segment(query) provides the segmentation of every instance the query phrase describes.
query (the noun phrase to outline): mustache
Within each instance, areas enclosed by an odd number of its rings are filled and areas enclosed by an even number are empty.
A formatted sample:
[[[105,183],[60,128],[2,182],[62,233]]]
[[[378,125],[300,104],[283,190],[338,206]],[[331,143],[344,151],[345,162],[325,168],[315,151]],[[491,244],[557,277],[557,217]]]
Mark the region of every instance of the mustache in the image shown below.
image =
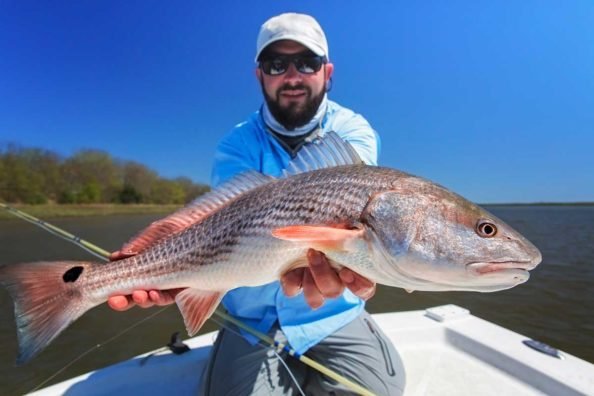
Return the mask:
[[[303,84],[292,84],[286,83],[279,87],[276,91],[277,95],[284,91],[291,90],[297,90],[295,89],[301,90],[305,90],[310,96],[311,94],[311,88]]]

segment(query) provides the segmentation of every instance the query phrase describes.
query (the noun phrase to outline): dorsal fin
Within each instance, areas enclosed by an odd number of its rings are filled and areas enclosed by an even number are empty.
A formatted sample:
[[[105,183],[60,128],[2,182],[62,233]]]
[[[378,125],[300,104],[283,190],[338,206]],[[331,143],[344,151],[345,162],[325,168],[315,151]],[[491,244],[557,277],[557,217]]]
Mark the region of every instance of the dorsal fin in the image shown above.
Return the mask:
[[[256,187],[267,183],[275,178],[264,175],[256,171],[248,171],[235,177],[213,190],[201,196],[183,208],[164,218],[154,222],[125,244],[119,251],[112,254],[112,259],[119,259],[137,254],[167,236],[180,232],[203,219],[241,194]],[[296,156],[282,173],[285,177],[314,170],[343,165],[363,164],[363,162],[352,146],[341,138],[334,132],[328,132],[303,146]]]
[[[154,222],[121,247],[116,256],[118,258],[126,257],[137,254],[167,236],[174,234],[183,230],[198,222],[239,195],[260,185],[270,182],[274,178],[267,176],[255,171],[248,171],[235,177],[229,181],[223,184],[216,189],[202,195],[184,207],[164,218]]]
[[[336,133],[331,131],[320,137],[304,145],[293,160],[287,166],[283,173],[285,177],[314,170],[343,165],[363,164],[363,162],[355,150],[350,144],[339,137]]]

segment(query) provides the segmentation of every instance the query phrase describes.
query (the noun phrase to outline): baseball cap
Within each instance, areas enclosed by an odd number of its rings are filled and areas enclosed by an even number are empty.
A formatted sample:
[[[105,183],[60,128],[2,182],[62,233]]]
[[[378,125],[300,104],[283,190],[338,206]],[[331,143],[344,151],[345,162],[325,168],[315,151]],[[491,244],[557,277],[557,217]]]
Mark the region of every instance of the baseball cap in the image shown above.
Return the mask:
[[[267,46],[277,41],[284,40],[291,40],[300,43],[319,56],[324,56],[329,60],[327,40],[324,33],[318,22],[312,17],[308,15],[295,13],[284,13],[269,19],[261,26],[257,40],[257,51],[255,61],[257,62],[260,55]]]

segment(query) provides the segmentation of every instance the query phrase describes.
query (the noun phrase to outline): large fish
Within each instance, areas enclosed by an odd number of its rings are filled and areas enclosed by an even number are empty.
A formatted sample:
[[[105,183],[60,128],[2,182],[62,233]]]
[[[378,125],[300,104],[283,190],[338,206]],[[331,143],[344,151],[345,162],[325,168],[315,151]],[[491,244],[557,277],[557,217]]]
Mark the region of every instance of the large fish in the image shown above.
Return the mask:
[[[310,247],[323,251],[336,268],[347,267],[377,283],[412,290],[436,291],[461,290],[488,292],[510,288],[527,280],[532,269],[541,261],[541,254],[528,240],[491,214],[454,193],[429,181],[396,170],[364,165],[350,146],[333,133],[328,134],[305,146],[282,177],[277,179],[254,172],[243,174],[161,221],[155,223],[125,246],[122,252],[133,256],[106,264],[86,262],[45,262],[10,265],[0,269],[0,283],[8,289],[14,301],[19,345],[18,363],[26,362],[38,353],[71,323],[91,308],[105,302],[112,295],[128,294],[137,289],[159,289],[186,288],[175,298],[190,336],[197,332],[228,290],[242,286],[258,286],[277,280],[286,271],[307,265],[306,252]]]

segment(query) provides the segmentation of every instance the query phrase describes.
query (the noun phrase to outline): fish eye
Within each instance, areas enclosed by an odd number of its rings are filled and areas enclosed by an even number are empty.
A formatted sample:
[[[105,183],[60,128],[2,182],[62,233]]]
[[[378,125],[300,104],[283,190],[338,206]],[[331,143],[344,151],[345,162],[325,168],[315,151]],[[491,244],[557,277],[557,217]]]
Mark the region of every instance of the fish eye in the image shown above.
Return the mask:
[[[489,221],[485,220],[479,220],[477,223],[476,227],[476,231],[478,235],[484,238],[489,238],[494,237],[497,233],[497,229],[496,225]]]

